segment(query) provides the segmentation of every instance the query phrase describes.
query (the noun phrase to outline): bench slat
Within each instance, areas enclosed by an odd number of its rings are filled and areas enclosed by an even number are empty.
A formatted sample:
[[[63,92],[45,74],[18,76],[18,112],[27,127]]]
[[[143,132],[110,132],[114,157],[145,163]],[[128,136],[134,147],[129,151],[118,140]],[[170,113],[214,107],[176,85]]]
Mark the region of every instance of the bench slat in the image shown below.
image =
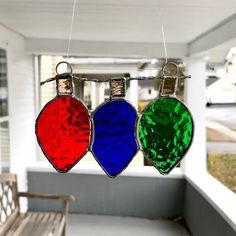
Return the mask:
[[[27,212],[28,220],[24,228],[22,229],[21,234],[22,235],[35,235],[37,233],[37,229],[39,222],[40,212]]]
[[[14,209],[14,210],[11,214],[6,220],[6,221],[0,224],[0,235],[3,236],[4,236],[9,228],[17,218],[19,214],[19,210],[18,207]]]
[[[18,236],[18,235],[20,236],[21,231],[25,226],[26,222],[27,223],[29,216],[21,214],[17,217],[17,219],[16,220],[7,232],[5,236]]]
[[[37,230],[38,234],[35,236],[41,236],[41,235],[43,236],[43,232],[45,232],[47,225],[48,219],[49,221],[50,213],[41,213],[43,217],[41,218],[40,223],[38,226]]]
[[[41,236],[45,236],[54,235],[54,234],[60,226],[65,221],[61,221],[61,214],[59,213],[48,213],[36,212],[38,213],[32,212],[28,212],[28,213],[20,215],[7,233],[6,236],[17,236],[28,235]]]
[[[51,224],[47,229],[44,234],[46,236],[50,233],[51,233],[53,234],[56,230],[57,226],[58,228],[61,222],[59,221],[58,220],[55,224],[55,220],[57,219],[57,215],[59,214],[54,214],[53,216],[52,213],[49,219],[49,220],[51,223]]]
[[[60,225],[57,227],[55,233],[54,231],[54,235],[62,235],[63,231],[65,227],[66,219],[64,215],[61,219],[61,216],[59,220],[60,220]]]
[[[35,236],[39,235],[39,234],[41,230],[41,235],[44,229],[42,227],[40,231],[40,227],[44,226],[45,228],[45,224],[42,224],[42,219],[45,218],[47,219],[47,215],[48,217],[49,213],[44,213],[36,212],[38,213],[34,212],[36,213],[29,212],[30,215],[35,216],[35,220],[34,218],[30,223],[31,225],[31,229],[28,233],[26,228],[25,231],[24,229],[26,235],[35,235]],[[47,223],[46,220],[45,223]],[[36,216],[37,214],[37,218]]]
[[[63,226],[64,225],[61,214],[57,214],[55,217],[53,224],[54,224],[54,229],[53,233],[56,235],[58,235],[60,231],[61,226]],[[60,222],[60,224],[57,223]]]

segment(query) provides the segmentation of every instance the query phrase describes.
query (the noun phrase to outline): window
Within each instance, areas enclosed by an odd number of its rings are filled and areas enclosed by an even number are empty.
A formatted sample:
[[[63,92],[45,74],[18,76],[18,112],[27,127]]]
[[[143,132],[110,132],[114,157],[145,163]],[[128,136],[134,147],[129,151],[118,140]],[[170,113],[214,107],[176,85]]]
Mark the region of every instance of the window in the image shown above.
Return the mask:
[[[236,82],[236,55],[233,54],[226,64],[221,66],[217,66],[207,67],[208,75],[206,83],[206,111],[207,145],[207,162],[208,172],[232,191],[236,193],[236,108]]]
[[[8,94],[7,73],[7,62],[6,51],[2,49],[0,49],[0,152],[1,164],[2,172],[9,172],[9,126],[8,107]]]

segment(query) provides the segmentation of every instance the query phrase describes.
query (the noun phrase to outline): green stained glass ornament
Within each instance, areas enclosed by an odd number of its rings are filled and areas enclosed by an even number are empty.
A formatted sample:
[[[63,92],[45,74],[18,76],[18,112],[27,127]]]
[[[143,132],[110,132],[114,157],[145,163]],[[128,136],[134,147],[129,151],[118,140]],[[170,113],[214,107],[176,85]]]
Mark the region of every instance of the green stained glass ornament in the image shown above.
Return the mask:
[[[150,161],[159,171],[162,174],[167,174],[179,163],[186,153],[191,144],[193,136],[194,126],[192,117],[186,106],[179,100],[175,96],[177,77],[169,78],[167,79],[164,77],[160,92],[159,97],[146,107],[140,118],[138,126],[138,134],[141,148],[146,159]]]

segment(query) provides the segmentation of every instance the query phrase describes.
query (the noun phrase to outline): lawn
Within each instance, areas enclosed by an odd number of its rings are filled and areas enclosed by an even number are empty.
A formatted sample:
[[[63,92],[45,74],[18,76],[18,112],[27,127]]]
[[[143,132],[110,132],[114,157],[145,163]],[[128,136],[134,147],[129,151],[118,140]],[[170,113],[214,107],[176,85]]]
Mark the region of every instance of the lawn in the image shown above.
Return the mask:
[[[235,193],[236,193],[236,154],[224,153],[208,153],[207,163],[208,171],[209,173],[226,186],[230,189]]]

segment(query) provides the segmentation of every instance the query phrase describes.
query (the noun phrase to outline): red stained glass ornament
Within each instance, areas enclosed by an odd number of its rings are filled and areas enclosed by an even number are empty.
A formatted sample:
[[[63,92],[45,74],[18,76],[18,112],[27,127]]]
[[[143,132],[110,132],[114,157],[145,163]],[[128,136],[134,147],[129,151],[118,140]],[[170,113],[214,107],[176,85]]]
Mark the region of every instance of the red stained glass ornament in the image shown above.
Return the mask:
[[[90,124],[88,112],[85,106],[81,102],[74,98],[69,96],[58,96],[53,100],[48,103],[41,112],[37,120],[36,127],[36,134],[40,145],[45,155],[55,168],[58,172],[68,172],[83,156],[87,151],[90,141]]]
[[[90,142],[91,124],[88,110],[82,102],[72,96],[72,88],[71,77],[65,79],[66,76],[62,74],[56,77],[58,95],[44,106],[36,121],[36,136],[43,152],[54,167],[59,172],[67,172],[85,155],[89,148]],[[61,76],[63,79],[59,80]]]

